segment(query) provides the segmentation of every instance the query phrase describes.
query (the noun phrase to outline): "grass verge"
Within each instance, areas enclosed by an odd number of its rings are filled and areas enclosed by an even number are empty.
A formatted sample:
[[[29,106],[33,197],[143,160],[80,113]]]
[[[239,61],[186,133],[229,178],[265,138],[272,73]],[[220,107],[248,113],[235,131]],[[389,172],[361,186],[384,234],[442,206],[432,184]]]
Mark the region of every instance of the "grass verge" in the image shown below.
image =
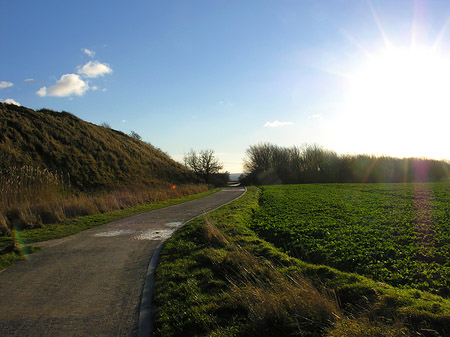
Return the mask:
[[[6,236],[0,237],[0,270],[8,266],[21,259],[24,252],[31,253],[38,248],[32,246],[33,243],[56,239],[75,234],[81,231],[138,214],[174,205],[203,197],[218,192],[221,188],[216,188],[208,191],[179,198],[156,202],[146,203],[120,210],[79,217],[65,221],[61,223],[44,225],[42,227],[30,229],[25,229],[21,231],[13,230],[13,236]]]
[[[329,267],[310,264],[288,256],[257,236],[249,227],[254,213],[257,209],[260,190],[256,188],[249,188],[247,194],[236,201],[204,217],[193,220],[177,231],[164,247],[156,273],[154,299],[157,309],[154,315],[155,325],[154,336],[329,336],[450,336],[450,301],[441,297],[417,290],[399,289],[355,274],[345,273]]]

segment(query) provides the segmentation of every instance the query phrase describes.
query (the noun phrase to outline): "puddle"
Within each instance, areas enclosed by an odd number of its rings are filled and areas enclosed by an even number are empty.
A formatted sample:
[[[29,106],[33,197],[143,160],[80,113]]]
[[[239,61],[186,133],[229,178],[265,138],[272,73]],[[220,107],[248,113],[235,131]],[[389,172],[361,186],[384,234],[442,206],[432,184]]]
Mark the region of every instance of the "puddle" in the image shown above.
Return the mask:
[[[95,236],[98,237],[111,237],[130,234],[137,232],[133,230],[112,230],[114,231],[102,232],[99,233],[93,235]]]
[[[152,230],[144,232],[139,235],[135,236],[134,239],[141,240],[163,240],[167,239],[171,236],[175,229],[160,229],[158,230]]]
[[[165,226],[171,228],[177,228],[179,227],[184,223],[180,222],[168,222],[170,223],[166,223]]]

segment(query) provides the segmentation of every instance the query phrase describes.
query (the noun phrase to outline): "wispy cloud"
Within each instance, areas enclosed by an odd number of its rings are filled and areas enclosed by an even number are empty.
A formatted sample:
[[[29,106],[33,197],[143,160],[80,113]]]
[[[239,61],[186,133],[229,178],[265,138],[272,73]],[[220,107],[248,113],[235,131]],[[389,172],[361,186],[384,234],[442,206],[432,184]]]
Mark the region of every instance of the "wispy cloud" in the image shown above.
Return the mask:
[[[95,57],[95,51],[92,51],[88,49],[85,48],[81,50],[86,54],[91,57]]]
[[[79,67],[77,72],[84,77],[89,78],[94,78],[108,74],[112,73],[112,69],[107,64],[101,63],[97,61],[90,61],[81,67]]]
[[[27,78],[29,79],[25,79],[24,82],[27,83],[31,83],[36,81],[32,78]]]
[[[89,89],[88,83],[83,80],[79,75],[75,74],[64,74],[56,83],[56,84],[49,88],[42,87],[35,93],[42,97],[48,96],[65,97],[74,95],[81,96]]]
[[[291,122],[283,122],[276,120],[272,122],[269,121],[264,124],[264,127],[270,127],[272,128],[284,126],[289,126],[294,124]]]
[[[324,120],[323,116],[320,114],[314,114],[310,116],[309,117],[309,118],[317,120]]]
[[[4,81],[0,81],[0,89],[9,88],[7,87],[12,87],[14,84],[11,82]]]
[[[234,105],[234,103],[223,101],[219,101],[218,104],[221,105],[227,105],[225,106],[233,107]]]
[[[16,101],[15,100],[11,98],[8,98],[4,100],[0,100],[0,102],[3,102],[9,104],[13,104],[19,106],[21,106],[21,104]]]

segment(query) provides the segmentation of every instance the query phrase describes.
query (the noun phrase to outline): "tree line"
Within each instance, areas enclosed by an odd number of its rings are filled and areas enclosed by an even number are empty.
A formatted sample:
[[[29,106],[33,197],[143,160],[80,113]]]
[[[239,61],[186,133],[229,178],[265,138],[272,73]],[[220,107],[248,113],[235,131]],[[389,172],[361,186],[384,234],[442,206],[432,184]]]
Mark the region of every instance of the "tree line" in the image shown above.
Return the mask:
[[[387,156],[361,155],[339,155],[333,151],[327,150],[317,145],[305,145],[301,147],[294,146],[290,147],[283,147],[272,144],[261,143],[249,147],[246,151],[246,157],[244,161],[244,173],[240,178],[240,182],[244,184],[288,184],[311,183],[374,183],[389,182],[393,183],[408,182],[437,182],[450,180],[450,162],[442,161],[419,158],[396,158]]]

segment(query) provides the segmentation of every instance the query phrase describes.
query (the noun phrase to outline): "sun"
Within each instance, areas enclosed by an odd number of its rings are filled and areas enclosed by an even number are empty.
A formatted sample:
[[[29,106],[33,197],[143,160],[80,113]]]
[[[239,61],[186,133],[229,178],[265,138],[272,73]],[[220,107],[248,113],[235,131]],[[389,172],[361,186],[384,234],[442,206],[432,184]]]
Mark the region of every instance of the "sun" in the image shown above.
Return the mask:
[[[382,45],[378,44],[378,49],[366,49],[364,45],[375,45],[379,41],[361,42],[345,32],[344,36],[363,54],[353,60],[350,67],[344,71],[334,72],[344,76],[343,96],[327,126],[330,135],[329,139],[340,152],[355,153],[363,153],[401,157],[423,157],[450,160],[449,132],[450,118],[450,51],[444,42],[444,37],[450,26],[450,17],[445,21],[434,41],[424,38],[424,33],[418,29],[427,30],[426,23],[417,21],[420,15],[416,15],[420,9],[415,7],[411,23],[408,40],[399,40],[398,35],[395,43],[389,38],[370,0],[368,4],[381,39]]]
[[[390,46],[378,52],[369,54],[361,65],[349,75],[349,85],[345,99],[343,115],[340,117],[347,135],[353,138],[346,140],[358,145],[360,152],[392,155],[401,157],[418,156],[441,159],[446,155],[450,158],[447,143],[447,130],[450,120],[450,57],[438,53],[432,47],[422,46],[400,47]]]

